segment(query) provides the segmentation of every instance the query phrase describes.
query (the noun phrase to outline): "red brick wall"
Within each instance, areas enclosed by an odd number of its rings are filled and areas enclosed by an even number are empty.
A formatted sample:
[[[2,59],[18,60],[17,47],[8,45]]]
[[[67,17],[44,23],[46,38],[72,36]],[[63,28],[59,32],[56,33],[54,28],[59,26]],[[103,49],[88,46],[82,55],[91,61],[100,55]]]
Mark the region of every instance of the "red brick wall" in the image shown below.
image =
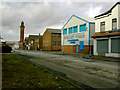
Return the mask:
[[[24,40],[24,27],[21,27],[20,30],[20,42],[23,42]]]
[[[51,34],[47,29],[43,35],[42,41],[43,43],[42,44],[43,50],[50,51],[51,51]]]
[[[64,52],[67,53],[76,53],[76,45],[73,46],[67,45],[65,46],[64,47]],[[84,46],[84,50],[80,50],[80,46],[78,47],[79,49],[79,53],[87,53],[88,55],[90,48],[88,47],[90,46]],[[63,46],[61,46],[61,50],[63,53]],[[91,51],[92,50],[94,49],[91,49]],[[93,52],[94,51],[92,51],[92,52]]]
[[[58,33],[56,37],[53,37],[51,33],[51,35],[52,40],[51,43],[53,52],[54,51],[61,51],[61,45],[58,45],[58,41],[61,41],[61,37],[58,37]],[[52,41],[56,41],[56,45],[52,45],[52,42]]]

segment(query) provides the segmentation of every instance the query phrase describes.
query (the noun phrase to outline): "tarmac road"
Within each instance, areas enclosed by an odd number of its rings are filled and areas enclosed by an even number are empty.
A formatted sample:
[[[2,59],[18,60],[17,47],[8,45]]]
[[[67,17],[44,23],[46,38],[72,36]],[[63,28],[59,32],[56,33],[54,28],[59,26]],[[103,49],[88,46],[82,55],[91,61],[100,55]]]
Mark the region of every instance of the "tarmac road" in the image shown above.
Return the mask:
[[[22,55],[29,58],[28,60],[31,62],[35,63],[41,66],[44,66],[48,68],[52,69],[56,71],[59,71],[66,74],[68,77],[78,82],[91,87],[94,88],[118,88],[120,84],[119,85],[118,74],[120,77],[118,70],[118,62],[114,62],[95,60],[79,58],[80,57],[74,57],[71,55],[58,55],[52,54],[45,52],[38,51],[16,50],[15,53],[18,54]]]

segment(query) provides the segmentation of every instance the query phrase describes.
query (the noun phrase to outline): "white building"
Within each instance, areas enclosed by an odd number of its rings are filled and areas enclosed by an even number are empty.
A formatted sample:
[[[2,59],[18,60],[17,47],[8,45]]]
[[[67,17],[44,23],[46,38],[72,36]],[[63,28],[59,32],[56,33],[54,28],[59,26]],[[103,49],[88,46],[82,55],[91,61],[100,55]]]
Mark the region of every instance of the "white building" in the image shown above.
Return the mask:
[[[83,17],[74,15],[73,14],[63,27],[61,31],[61,41],[62,49],[61,47],[62,52],[73,53],[77,53],[75,52],[79,53],[81,52],[84,53],[89,53],[90,49],[89,47],[90,45],[90,36],[94,34],[95,30],[95,25],[94,18]]]
[[[119,48],[120,42],[120,2],[117,2],[111,9],[104,13],[100,15],[96,16],[95,17],[95,32],[94,36],[92,36],[94,39],[94,55],[112,56],[113,57],[120,57],[120,46]]]

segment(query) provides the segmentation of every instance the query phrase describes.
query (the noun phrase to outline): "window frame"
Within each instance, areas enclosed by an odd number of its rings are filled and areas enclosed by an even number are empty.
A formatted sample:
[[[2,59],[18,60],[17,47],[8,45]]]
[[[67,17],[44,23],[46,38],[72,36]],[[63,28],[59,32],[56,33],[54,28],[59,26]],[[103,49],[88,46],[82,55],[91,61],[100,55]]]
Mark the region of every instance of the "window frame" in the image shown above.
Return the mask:
[[[58,41],[58,45],[61,45],[61,41]]]
[[[73,33],[76,33],[78,32],[78,25],[77,25],[73,27]],[[77,28],[77,31],[75,32],[75,28]]]
[[[61,34],[58,34],[58,37],[61,37]]]
[[[103,22],[100,22],[100,32],[105,31],[105,21],[101,21]],[[104,26],[104,30],[102,30],[102,26]]]
[[[56,43],[56,41],[52,41],[52,45],[58,45]],[[55,44],[53,43],[55,42]]]
[[[65,29],[63,29],[63,35],[66,35],[67,33],[67,28]],[[65,33],[65,31],[66,31],[66,32]]]
[[[112,30],[115,30],[117,29],[117,18],[113,18],[112,21]],[[114,29],[113,27],[113,23],[116,23],[116,28]]]
[[[69,27],[71,28],[68,28],[68,33],[71,34],[73,33],[73,27]],[[70,32],[70,29],[72,29],[72,32]]]
[[[86,27],[85,26],[85,30],[81,30],[81,28],[80,27],[86,25],[84,26],[88,25],[85,23],[80,25],[79,24],[79,32],[85,32],[86,31]]]

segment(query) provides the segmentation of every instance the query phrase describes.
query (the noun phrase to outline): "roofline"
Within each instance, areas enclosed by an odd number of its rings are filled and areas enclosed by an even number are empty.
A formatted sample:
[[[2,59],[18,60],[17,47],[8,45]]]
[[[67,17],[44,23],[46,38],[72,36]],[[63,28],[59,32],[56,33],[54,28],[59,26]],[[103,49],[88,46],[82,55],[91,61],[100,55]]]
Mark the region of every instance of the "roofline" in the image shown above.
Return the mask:
[[[56,30],[62,30],[60,29],[50,28],[46,28],[46,30],[51,30],[49,29]]]
[[[120,4],[120,2],[117,2],[111,9],[106,12],[94,17],[95,18],[99,17],[103,15],[105,15],[109,13],[111,13],[112,9],[115,7],[116,7],[117,4]]]
[[[89,23],[93,24],[91,23],[95,24],[95,22],[90,22],[86,20],[75,15],[72,15],[69,19],[64,25],[61,30],[62,30],[71,19],[73,16],[75,17],[88,23]]]

